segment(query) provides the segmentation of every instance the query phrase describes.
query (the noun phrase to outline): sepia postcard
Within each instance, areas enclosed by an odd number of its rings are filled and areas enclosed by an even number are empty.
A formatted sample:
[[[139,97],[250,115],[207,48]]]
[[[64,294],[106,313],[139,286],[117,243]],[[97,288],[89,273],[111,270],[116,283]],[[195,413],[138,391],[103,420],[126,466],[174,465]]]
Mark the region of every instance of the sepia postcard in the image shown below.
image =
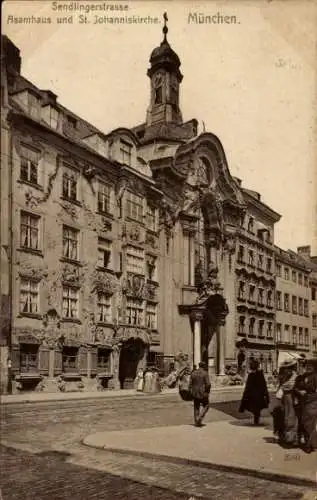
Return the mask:
[[[2,3],[1,67],[0,273],[0,395],[1,399],[0,500],[178,500],[317,499],[317,2],[313,0],[79,0],[7,0]]]

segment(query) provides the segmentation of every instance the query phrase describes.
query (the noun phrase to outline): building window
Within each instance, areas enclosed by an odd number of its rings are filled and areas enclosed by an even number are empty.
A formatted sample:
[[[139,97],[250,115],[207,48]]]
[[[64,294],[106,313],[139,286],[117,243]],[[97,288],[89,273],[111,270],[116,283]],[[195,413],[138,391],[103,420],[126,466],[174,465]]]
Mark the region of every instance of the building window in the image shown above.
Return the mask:
[[[78,355],[79,349],[76,347],[71,347],[65,346],[63,347],[62,356],[62,368],[63,372],[68,373],[75,372],[75,374],[78,370]]]
[[[304,286],[307,287],[309,286],[308,277],[309,276],[304,276]]]
[[[315,301],[316,301],[316,288],[313,287],[312,290],[312,300]]]
[[[29,182],[33,184],[38,184],[38,175],[40,156],[40,152],[32,148],[22,145],[21,144],[20,151],[20,179],[24,181]]]
[[[105,323],[112,323],[111,296],[103,293],[99,293],[98,296],[97,308],[98,310],[98,322]]]
[[[272,338],[273,337],[272,322],[268,322],[267,325],[267,336],[268,338]]]
[[[240,316],[239,319],[239,325],[238,329],[239,327],[238,333],[240,334],[244,334],[245,332],[245,316]]]
[[[148,230],[154,231],[158,231],[157,230],[156,209],[150,205],[148,203],[147,205],[146,222],[146,226]]]
[[[248,223],[248,231],[252,233],[254,233],[254,219],[251,217],[250,216]]]
[[[278,277],[281,277],[282,273],[281,266],[280,264],[276,264],[276,273]]]
[[[315,313],[313,314],[312,315],[312,327],[316,328],[317,326],[317,314]]]
[[[238,297],[238,298],[243,300],[244,298],[245,300],[245,283],[243,282],[239,282]]]
[[[159,86],[159,87],[155,89],[155,104],[161,104],[163,99],[162,98],[163,94],[162,90],[162,86]]]
[[[71,287],[65,286],[63,288],[63,302],[62,306],[63,314],[63,318],[68,319],[74,319],[78,318],[79,314],[78,305],[79,307],[79,290]]]
[[[128,192],[127,195],[127,217],[129,217],[134,220],[141,222],[143,222],[143,199],[141,196]]]
[[[51,106],[48,106],[47,108],[47,112],[45,112],[45,116],[46,120],[50,126],[52,128],[56,130],[58,128],[59,114],[58,110],[55,108]]]
[[[289,268],[285,267],[284,268],[284,278],[285,280],[289,280]]]
[[[131,167],[132,151],[133,146],[129,143],[120,139],[120,158],[122,163],[127,165]]]
[[[30,92],[28,92],[28,109],[29,113],[33,118],[38,119],[39,117],[39,99],[37,96]]]
[[[255,318],[250,318],[249,323],[249,334],[250,336],[254,335],[254,328],[255,322]]]
[[[26,344],[20,344],[20,370],[22,373],[35,372],[38,370],[39,350],[38,345]]]
[[[272,291],[270,290],[268,290],[267,295],[267,307],[272,307]]]
[[[248,261],[250,266],[253,266],[254,264],[254,252],[251,250],[249,250],[249,257]]]
[[[308,328],[305,328],[304,341],[305,346],[309,346],[309,332]]]
[[[152,330],[156,330],[157,328],[157,308],[156,304],[152,304],[148,303],[146,307],[146,327]]]
[[[256,286],[250,285],[249,290],[249,301],[253,302],[254,301],[255,287]]]
[[[142,326],[143,324],[143,312],[144,308],[142,300],[133,299],[129,299],[127,300],[126,311],[126,320],[127,324],[131,325],[135,325]]]
[[[111,245],[112,247],[111,241],[106,240],[102,238],[98,238],[98,259],[97,263],[98,267],[102,268],[103,269],[111,269]]]
[[[301,285],[303,284],[303,277],[302,273],[299,273],[298,276],[298,284]]]
[[[39,283],[29,279],[21,279],[20,284],[20,314],[39,314]]]
[[[296,271],[293,270],[292,273],[292,280],[295,284],[297,281],[297,275]]]
[[[267,258],[267,272],[270,273],[272,272],[272,260],[271,258]]]
[[[111,213],[111,187],[108,185],[104,183],[100,182],[98,182],[98,212],[103,213]]]
[[[195,245],[193,237],[189,234],[183,234],[184,256],[184,283],[190,286],[194,286],[195,282]]]
[[[278,310],[282,310],[282,295],[280,291],[277,291],[276,294],[276,306]]]
[[[241,245],[240,244],[238,251],[238,256],[237,258],[238,262],[243,263],[244,261],[244,247]]]
[[[63,257],[67,259],[79,261],[79,231],[73,228],[67,226],[63,226]]]
[[[99,348],[98,350],[97,359],[97,367],[99,372],[102,371],[106,373],[110,373],[111,371],[111,353],[110,349]]]
[[[297,298],[296,296],[292,296],[292,312],[293,314],[297,314]]]
[[[144,254],[144,250],[130,245],[127,248],[126,252],[127,258],[127,272],[144,275],[144,261],[145,263]]]
[[[263,306],[264,300],[264,290],[260,288],[258,292],[258,304],[261,306]]]
[[[263,337],[264,335],[264,320],[259,320],[258,329],[259,337]]]
[[[67,122],[67,125],[69,129],[75,130],[77,127],[77,122],[76,118],[68,115],[66,118]]]
[[[285,312],[289,312],[290,307],[289,300],[289,294],[285,293],[284,296],[284,310]]]
[[[292,328],[292,343],[295,344],[297,343],[297,328],[298,327],[294,326]]]
[[[62,185],[62,197],[68,200],[72,201],[76,201],[77,199],[77,191],[78,177],[78,173],[73,169],[64,166],[63,170]]]
[[[290,329],[289,325],[285,325],[284,328],[284,341],[287,343],[291,342],[290,341]]]
[[[146,261],[146,271],[147,269],[146,275],[147,279],[151,280],[152,281],[156,281],[156,268],[157,258],[153,256],[149,255],[148,254]]]
[[[277,323],[276,326],[276,341],[279,342],[281,341],[281,331],[282,325],[279,323]]]
[[[301,315],[302,317],[303,313],[303,300],[304,299],[300,298],[298,300],[298,311],[299,315]]]
[[[301,327],[299,327],[299,345],[303,345],[303,328]]]
[[[260,254],[258,256],[258,267],[259,269],[263,269],[263,256],[264,255]]]
[[[21,212],[20,237],[21,247],[35,250],[39,250],[39,235],[40,217],[25,212]]]
[[[304,299],[304,314],[307,318],[309,315],[308,300],[306,299]]]

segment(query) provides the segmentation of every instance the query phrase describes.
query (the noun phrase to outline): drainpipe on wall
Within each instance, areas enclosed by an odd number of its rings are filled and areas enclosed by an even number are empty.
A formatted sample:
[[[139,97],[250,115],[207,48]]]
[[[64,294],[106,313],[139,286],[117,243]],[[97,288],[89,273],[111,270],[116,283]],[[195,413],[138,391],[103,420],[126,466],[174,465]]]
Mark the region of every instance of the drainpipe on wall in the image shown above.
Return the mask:
[[[8,337],[7,341],[8,345],[8,360],[7,364],[8,370],[8,385],[7,392],[12,395],[12,333],[13,311],[13,257],[14,253],[13,248],[13,179],[13,143],[12,130],[10,126],[9,151],[9,200],[8,214],[9,236],[9,247],[8,251],[9,263],[9,320]]]

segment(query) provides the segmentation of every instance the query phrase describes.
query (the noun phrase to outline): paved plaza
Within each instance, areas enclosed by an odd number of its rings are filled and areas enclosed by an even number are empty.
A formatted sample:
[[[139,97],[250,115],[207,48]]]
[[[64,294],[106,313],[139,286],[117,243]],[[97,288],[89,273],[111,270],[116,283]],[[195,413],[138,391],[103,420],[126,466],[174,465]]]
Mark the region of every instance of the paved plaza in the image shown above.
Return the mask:
[[[137,396],[131,393],[121,397],[90,398],[86,399],[3,404],[1,408],[2,413],[1,454],[1,484],[3,500],[35,499],[39,500],[138,499],[203,499],[228,500],[268,499],[300,499],[305,493],[312,499],[314,457],[305,455],[297,451],[282,450],[272,441],[271,418],[268,412],[264,412],[263,427],[251,428],[249,416],[239,414],[238,409],[240,390],[230,393],[213,392],[211,398],[212,406],[207,416],[205,428],[197,429],[192,426],[192,404],[182,402],[176,393],[156,396]],[[263,459],[270,456],[275,464],[271,471],[265,470]],[[281,474],[276,465],[283,467],[284,479],[271,474]]]

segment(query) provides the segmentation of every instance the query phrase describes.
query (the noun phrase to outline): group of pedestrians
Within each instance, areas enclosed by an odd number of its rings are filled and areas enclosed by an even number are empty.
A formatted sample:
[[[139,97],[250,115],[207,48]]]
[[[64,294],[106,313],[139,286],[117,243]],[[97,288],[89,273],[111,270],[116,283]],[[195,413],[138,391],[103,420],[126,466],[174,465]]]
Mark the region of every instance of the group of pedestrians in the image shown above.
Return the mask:
[[[274,406],[272,410],[274,434],[278,436],[279,444],[288,447],[301,447],[308,453],[317,450],[317,362],[313,360],[306,360],[304,364],[298,364],[297,360],[292,360],[282,363],[278,375],[278,386],[274,401]],[[258,360],[251,360],[250,368],[239,409],[240,412],[249,411],[253,416],[253,425],[260,425],[261,411],[269,407],[270,399],[266,381]],[[194,410],[194,425],[200,428],[209,408],[209,398],[211,385],[206,364],[201,362],[198,367],[184,377],[186,389],[179,389],[183,399],[193,400]],[[189,381],[186,387],[186,376]]]

